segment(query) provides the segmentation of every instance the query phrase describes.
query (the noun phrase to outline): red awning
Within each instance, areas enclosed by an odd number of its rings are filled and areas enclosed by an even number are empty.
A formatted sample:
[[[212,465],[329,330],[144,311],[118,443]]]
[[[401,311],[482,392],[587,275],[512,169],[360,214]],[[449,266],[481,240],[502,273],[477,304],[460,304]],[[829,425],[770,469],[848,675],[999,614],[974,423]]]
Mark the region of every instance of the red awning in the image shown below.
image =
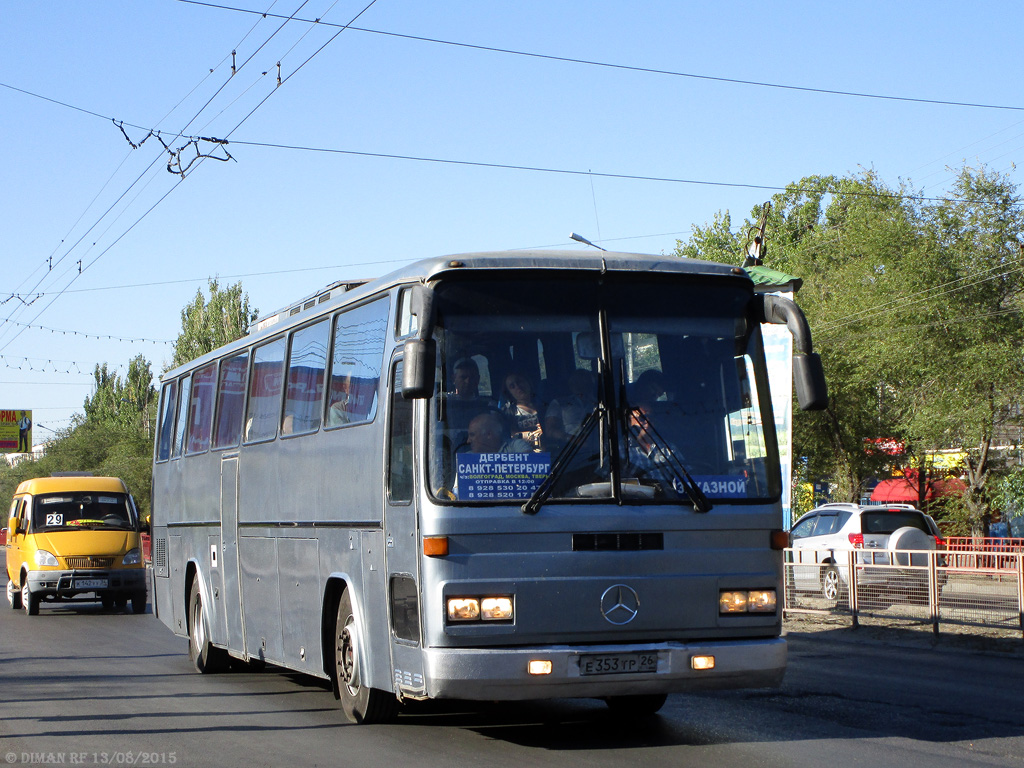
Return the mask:
[[[885,503],[900,503],[919,504],[918,488],[916,484],[912,484],[905,478],[881,480],[872,492],[870,500]],[[929,501],[933,496],[929,490],[924,498]]]
[[[905,478],[881,480],[871,493],[871,501],[887,503],[906,503],[919,504],[918,485]],[[966,490],[966,485],[956,477],[933,481],[927,485],[924,500],[929,501],[937,498],[962,495]]]

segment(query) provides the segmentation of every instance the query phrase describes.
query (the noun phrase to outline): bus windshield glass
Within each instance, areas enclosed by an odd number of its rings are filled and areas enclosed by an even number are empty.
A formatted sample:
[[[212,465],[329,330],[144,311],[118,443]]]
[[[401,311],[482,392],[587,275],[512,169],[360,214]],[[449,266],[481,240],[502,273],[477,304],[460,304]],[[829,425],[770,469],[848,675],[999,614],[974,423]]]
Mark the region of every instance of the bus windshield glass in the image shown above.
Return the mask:
[[[429,488],[438,502],[522,504],[534,497],[543,482],[545,502],[577,502],[600,499],[655,504],[690,504],[704,511],[693,497],[702,495],[713,505],[773,501],[781,492],[776,441],[765,425],[773,425],[759,332],[749,310],[753,292],[741,282],[608,275],[569,278],[547,273],[527,279],[442,281],[435,294],[438,372],[429,411]]]

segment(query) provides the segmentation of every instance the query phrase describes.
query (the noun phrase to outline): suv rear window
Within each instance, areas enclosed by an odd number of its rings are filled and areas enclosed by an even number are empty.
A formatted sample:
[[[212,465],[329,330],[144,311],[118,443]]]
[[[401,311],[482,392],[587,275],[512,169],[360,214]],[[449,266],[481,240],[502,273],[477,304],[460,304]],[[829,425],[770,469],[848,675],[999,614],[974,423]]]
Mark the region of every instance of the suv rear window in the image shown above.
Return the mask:
[[[916,511],[904,510],[881,510],[877,511],[864,511],[861,516],[862,533],[883,534],[891,534],[900,528],[908,526],[918,529],[926,533],[930,532],[922,514]]]

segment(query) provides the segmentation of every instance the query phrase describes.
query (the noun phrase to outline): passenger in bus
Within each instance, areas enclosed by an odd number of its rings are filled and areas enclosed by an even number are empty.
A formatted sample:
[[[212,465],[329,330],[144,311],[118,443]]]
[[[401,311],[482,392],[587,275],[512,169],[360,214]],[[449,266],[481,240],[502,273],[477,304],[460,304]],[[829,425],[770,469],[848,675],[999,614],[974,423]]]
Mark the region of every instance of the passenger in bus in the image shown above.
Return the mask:
[[[486,453],[533,453],[534,447],[524,439],[516,437],[508,438],[506,425],[501,415],[494,411],[485,411],[472,418],[468,426],[467,443],[459,452]]]
[[[449,428],[464,432],[472,418],[482,411],[495,406],[494,401],[479,394],[480,373],[476,361],[470,357],[464,357],[457,361],[453,370],[452,383],[456,391],[447,398],[446,420]]]
[[[629,441],[629,449],[625,476],[659,483],[663,492],[670,492],[676,487],[675,476],[670,463],[673,458],[686,467],[688,462],[673,443],[661,444],[657,440],[671,440],[668,436],[657,430],[657,426],[651,417],[652,408],[650,403],[640,403],[633,406],[628,417]]]
[[[593,373],[585,369],[577,369],[568,377],[569,394],[551,401],[544,418],[544,438],[546,446],[554,451],[556,446],[564,446],[579,430],[584,420],[594,409],[597,403],[596,390],[596,380]]]
[[[512,423],[511,437],[526,440],[536,448],[540,448],[543,431],[541,424],[541,407],[537,400],[534,388],[523,374],[512,372],[505,377],[503,397],[504,406],[502,410]]]

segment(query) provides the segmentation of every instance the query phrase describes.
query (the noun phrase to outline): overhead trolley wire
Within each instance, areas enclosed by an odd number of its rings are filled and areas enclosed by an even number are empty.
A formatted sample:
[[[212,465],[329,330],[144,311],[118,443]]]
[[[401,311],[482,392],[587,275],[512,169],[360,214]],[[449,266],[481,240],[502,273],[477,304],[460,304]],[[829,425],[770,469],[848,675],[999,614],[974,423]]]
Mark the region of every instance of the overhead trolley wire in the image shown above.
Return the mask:
[[[455,47],[590,66],[716,82],[830,95],[948,106],[1001,110],[1024,111],[1024,106],[1006,105],[900,96],[793,85],[692,73],[547,54],[412,35],[347,25],[347,29],[354,31]],[[280,18],[284,17],[255,10],[195,0],[176,0],[183,3],[223,10]],[[339,26],[319,19],[293,18],[296,21],[327,26]]]

